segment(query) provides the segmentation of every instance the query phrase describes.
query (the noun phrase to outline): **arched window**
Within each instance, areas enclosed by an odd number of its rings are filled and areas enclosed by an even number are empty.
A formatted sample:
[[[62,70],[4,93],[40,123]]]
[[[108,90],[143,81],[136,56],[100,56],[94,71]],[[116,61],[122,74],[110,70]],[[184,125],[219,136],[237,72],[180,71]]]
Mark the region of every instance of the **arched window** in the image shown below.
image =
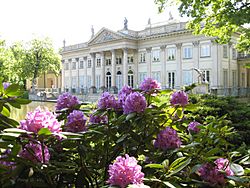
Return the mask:
[[[122,88],[122,75],[121,71],[118,71],[116,77],[116,84],[118,91]]]
[[[130,69],[128,72],[128,86],[132,87],[133,89],[134,86],[133,73],[132,69],[131,71]]]
[[[111,74],[112,73],[108,72],[106,74],[106,86],[108,90],[111,88]]]

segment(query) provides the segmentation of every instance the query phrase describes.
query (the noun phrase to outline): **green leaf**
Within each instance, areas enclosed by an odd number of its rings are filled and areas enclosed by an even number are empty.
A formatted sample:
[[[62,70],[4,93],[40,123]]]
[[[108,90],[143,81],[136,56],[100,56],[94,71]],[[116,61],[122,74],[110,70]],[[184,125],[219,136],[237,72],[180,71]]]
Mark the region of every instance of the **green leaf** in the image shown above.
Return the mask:
[[[168,175],[166,176],[169,177],[177,173],[183,169],[189,164],[190,164],[190,163],[192,159],[190,158],[186,159],[186,157],[183,157],[179,158],[173,162],[170,166],[170,168],[169,172],[172,172]]]
[[[19,89],[19,85],[17,84],[12,84],[5,90],[5,94],[9,96],[15,96],[15,94]]]
[[[1,112],[1,114],[7,117],[11,116],[10,115],[10,112],[4,105],[3,108]]]
[[[19,98],[17,98],[14,100],[20,104],[28,104],[32,102],[31,100]]]
[[[145,165],[146,169],[147,167],[150,168],[162,169],[165,167],[161,164],[149,164]]]
[[[126,121],[127,121],[131,119],[136,116],[136,113],[131,113],[126,116]]]
[[[12,106],[16,108],[21,109],[21,105],[18,103],[14,101],[8,101],[8,103]]]
[[[30,133],[25,130],[16,128],[8,128],[3,130],[5,131],[3,132],[7,132],[18,133]]]
[[[41,128],[38,133],[38,135],[51,135],[52,134],[50,130],[47,128]]]
[[[235,173],[233,174],[239,176],[244,175],[244,170],[242,166],[234,163],[230,164],[230,166],[231,170]]]

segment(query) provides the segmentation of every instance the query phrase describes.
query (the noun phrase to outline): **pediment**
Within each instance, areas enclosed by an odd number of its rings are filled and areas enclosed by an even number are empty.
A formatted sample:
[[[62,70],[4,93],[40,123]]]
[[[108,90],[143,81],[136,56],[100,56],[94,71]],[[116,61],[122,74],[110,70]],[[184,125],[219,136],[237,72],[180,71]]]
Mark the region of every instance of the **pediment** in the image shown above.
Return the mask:
[[[95,35],[94,36],[88,43],[89,45],[99,43],[105,43],[103,42],[118,40],[123,38],[124,37],[120,34],[105,28],[102,29]]]

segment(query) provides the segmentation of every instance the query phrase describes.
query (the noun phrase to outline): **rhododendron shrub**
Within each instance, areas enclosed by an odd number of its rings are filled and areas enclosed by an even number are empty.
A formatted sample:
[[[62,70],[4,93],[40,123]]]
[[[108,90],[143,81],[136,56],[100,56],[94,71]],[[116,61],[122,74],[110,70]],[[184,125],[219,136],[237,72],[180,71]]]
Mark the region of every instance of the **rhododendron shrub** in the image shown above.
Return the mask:
[[[235,133],[226,117],[215,117],[211,116],[199,118],[191,113],[198,107],[189,100],[187,91],[181,90],[177,91],[165,90],[160,90],[160,84],[155,80],[148,78],[135,90],[125,85],[117,95],[106,92],[102,93],[96,104],[84,104],[78,100],[76,96],[68,93],[60,95],[56,105],[56,113],[38,108],[27,114],[26,119],[17,124],[9,120],[9,127],[2,123],[3,127],[0,136],[0,184],[22,187],[95,187],[156,187],[249,187],[249,171],[246,167],[249,153],[241,148],[234,146],[230,143],[230,137]],[[15,97],[10,92],[15,86],[11,85],[5,89],[0,87],[4,100],[0,99],[5,105]],[[3,123],[7,114],[1,113]],[[9,168],[10,164],[14,164],[14,168]],[[6,154],[11,149],[11,153]]]

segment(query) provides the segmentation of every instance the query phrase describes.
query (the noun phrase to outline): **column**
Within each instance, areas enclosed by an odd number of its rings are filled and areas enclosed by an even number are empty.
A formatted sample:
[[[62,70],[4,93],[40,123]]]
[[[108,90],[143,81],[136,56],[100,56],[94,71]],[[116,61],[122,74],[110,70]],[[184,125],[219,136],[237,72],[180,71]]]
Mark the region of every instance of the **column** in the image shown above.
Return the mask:
[[[134,88],[138,88],[138,83],[139,85],[138,80],[138,73],[139,75],[138,70],[138,52],[135,48],[133,51],[133,55],[134,69]]]
[[[76,64],[77,77],[76,82],[76,93],[80,93],[80,89],[79,78],[79,58],[75,58]]]
[[[177,49],[177,53],[176,64],[177,62],[176,71],[176,88],[179,89],[180,89],[180,88],[182,84],[182,70],[181,57],[182,59],[181,54],[181,49],[182,43],[177,43],[179,44],[176,44]]]
[[[70,79],[69,86],[69,92],[72,92],[72,62],[71,64],[72,60],[70,59],[68,60],[69,66],[69,81]]]
[[[162,89],[165,89],[166,87],[166,75],[167,77],[166,72],[166,45],[164,45],[160,47],[161,51],[160,53],[161,55],[160,54],[161,69],[162,69],[161,72],[161,85]]]
[[[87,67],[88,61],[87,63],[88,59],[85,55],[85,57],[83,57],[84,65],[84,69],[85,67],[84,72],[84,76],[85,80],[84,78],[84,84],[85,92],[87,93],[89,88],[87,86]]]
[[[127,61],[128,57],[128,50],[129,49],[125,48],[123,50],[123,86],[128,85],[128,63]]]
[[[147,77],[151,77],[152,70],[151,63],[151,52],[152,48],[150,47],[151,48],[146,48],[146,53],[147,51],[146,56],[147,70]]]
[[[116,61],[115,50],[111,50],[112,55],[111,60],[112,69],[111,76],[111,84],[112,90],[115,94],[117,92],[116,81]]]
[[[194,66],[193,68],[199,69],[200,68],[199,65],[199,41],[194,41],[193,44],[194,48],[193,52]],[[192,71],[194,72],[193,82],[195,83],[196,81],[198,84],[198,76],[199,76],[197,72],[196,71]],[[200,80],[201,82],[203,81],[201,80]]]
[[[218,88],[220,84],[219,76],[218,75],[221,69],[220,70],[218,58],[219,53],[218,48],[218,43],[214,40],[212,40],[211,43],[212,44],[211,47],[211,53],[210,53],[212,57],[212,69],[210,77],[211,79],[211,88]]]
[[[95,59],[96,61],[95,57],[95,53],[91,53],[90,56],[91,54],[91,65],[92,69],[91,80],[91,91],[90,89],[91,93],[96,93],[96,89],[95,84],[96,79],[95,70],[96,64]]]
[[[101,87],[104,91],[105,87],[105,55],[104,57],[105,53],[103,52],[100,53],[101,65],[101,78],[100,83],[101,81],[100,85],[101,83]]]
[[[65,85],[64,81],[65,77],[65,60],[62,60],[62,72],[61,76],[62,74],[61,83],[61,90],[63,93]]]

